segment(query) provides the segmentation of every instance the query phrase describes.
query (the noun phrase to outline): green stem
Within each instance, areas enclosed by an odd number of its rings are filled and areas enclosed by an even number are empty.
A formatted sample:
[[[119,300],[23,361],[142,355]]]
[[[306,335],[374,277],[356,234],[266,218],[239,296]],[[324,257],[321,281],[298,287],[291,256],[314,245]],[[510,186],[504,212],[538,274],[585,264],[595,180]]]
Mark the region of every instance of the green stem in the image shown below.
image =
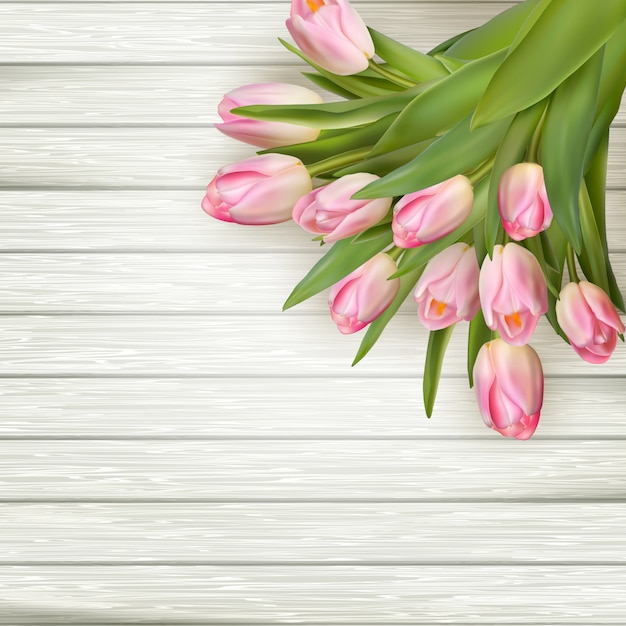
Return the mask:
[[[370,153],[372,146],[367,146],[343,153],[306,166],[307,170],[312,178],[318,176],[323,173],[328,172],[357,163],[362,160]]]
[[[393,246],[393,247],[386,251],[386,254],[390,256],[396,262],[405,251],[405,249],[397,247],[398,246]]]
[[[531,162],[538,163],[539,149],[543,128],[544,123],[546,116],[547,111],[547,107],[546,107],[534,131],[529,144],[527,151],[527,159]]]
[[[369,63],[369,69],[370,69],[389,81],[406,88],[414,87],[417,83],[405,78],[394,72],[378,64],[370,58]]]
[[[567,248],[566,257],[568,272],[570,280],[576,283],[580,282],[576,269],[576,264],[573,247],[568,243]]]
[[[467,177],[470,181],[473,186],[474,186],[483,178],[489,173],[493,166],[495,159],[495,157],[491,158],[486,161],[476,169],[467,175]]]

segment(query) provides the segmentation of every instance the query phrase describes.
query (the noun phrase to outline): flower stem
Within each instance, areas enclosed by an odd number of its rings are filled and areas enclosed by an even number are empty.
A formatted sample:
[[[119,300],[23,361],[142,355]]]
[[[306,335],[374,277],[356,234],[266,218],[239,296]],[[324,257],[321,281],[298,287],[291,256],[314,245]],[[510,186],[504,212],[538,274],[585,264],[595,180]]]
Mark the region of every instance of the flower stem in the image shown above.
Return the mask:
[[[405,78],[394,72],[378,64],[370,58],[369,63],[369,69],[370,69],[389,81],[406,88],[414,87],[417,83]]]
[[[475,170],[467,175],[468,178],[474,187],[492,168],[496,157],[492,157],[494,158],[489,159],[482,164]]]
[[[386,251],[386,254],[391,257],[396,262],[405,251],[405,249],[397,247],[398,246],[393,246],[393,247]]]
[[[576,263],[574,253],[572,246],[568,243],[567,248],[566,256],[568,272],[570,280],[576,283],[580,282],[576,269]]]
[[[323,173],[339,169],[356,163],[362,160],[368,155],[373,146],[366,146],[364,147],[349,151],[317,162],[306,166],[307,170],[312,178],[318,176]]]

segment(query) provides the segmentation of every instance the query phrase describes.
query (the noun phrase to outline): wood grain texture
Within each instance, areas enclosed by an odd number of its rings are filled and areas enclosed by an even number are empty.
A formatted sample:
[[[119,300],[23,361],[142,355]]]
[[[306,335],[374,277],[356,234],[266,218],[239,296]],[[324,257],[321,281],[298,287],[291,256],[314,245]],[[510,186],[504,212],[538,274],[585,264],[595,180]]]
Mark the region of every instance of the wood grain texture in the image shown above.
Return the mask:
[[[318,246],[313,246],[313,252],[264,254],[157,254],[4,254],[0,267],[0,312],[9,313],[163,313],[178,312],[220,314],[277,314],[292,289],[326,252]],[[327,314],[327,291],[299,305],[291,314],[317,313]],[[626,285],[626,253],[613,254],[612,263],[619,284]],[[416,316],[417,305],[410,293],[398,314]]]
[[[494,438],[495,434],[485,428],[478,414],[474,394],[468,387],[466,378],[446,378],[441,382],[434,418],[427,420],[420,399],[422,382],[418,372],[414,378],[279,378],[199,378],[185,379],[107,378],[38,378],[30,379],[0,378],[0,438],[59,439],[140,438],[193,439],[356,439],[413,438],[417,440],[433,438],[446,439],[452,446],[457,438]],[[624,378],[552,378],[547,379],[541,424],[533,439],[602,439],[626,437]]]
[[[0,20],[4,36],[0,44],[0,57],[4,63],[76,63],[79,59],[81,64],[124,63],[147,63],[168,64],[195,63],[220,65],[239,64],[264,66],[279,63],[304,64],[280,45],[276,37],[289,37],[284,23],[289,14],[289,5],[285,2],[226,2],[114,3],[32,3],[8,2],[0,4]],[[447,38],[480,24],[515,3],[509,2],[465,2],[456,3],[420,2],[417,8],[413,3],[398,3],[390,10],[390,3],[372,3],[356,4],[363,19],[371,26],[425,52]]]
[[[225,93],[242,85],[263,82],[287,82],[308,87],[322,94],[326,101],[336,98],[330,94],[317,88],[300,73],[303,68],[283,65],[263,67],[236,66],[224,67],[180,66],[43,66],[4,66],[0,71],[0,125],[42,126],[63,125],[69,126],[118,125],[206,125],[221,121],[217,113],[217,106]],[[615,120],[616,124],[626,124],[626,106],[622,106]]]
[[[100,189],[96,191],[72,190],[67,191],[34,189],[16,191],[0,189],[0,213],[3,219],[0,251],[77,251],[144,252],[206,252],[226,254],[237,252],[299,253],[319,251],[319,244],[312,243],[309,235],[292,222],[263,227],[249,227],[226,223],[208,217],[199,207],[203,190],[144,191]],[[607,195],[607,217],[609,245],[613,251],[626,251],[626,221],[623,217],[626,206],[626,190],[608,190]]]
[[[599,562],[623,565],[626,561],[626,503],[501,503],[489,505],[467,502],[461,508],[458,503],[273,503],[209,504],[171,503],[113,504],[0,504],[0,563],[87,563],[230,564],[317,564],[439,565],[520,564],[592,565]]]
[[[0,187],[87,187],[159,188],[163,187],[204,189],[219,167],[230,162],[249,157],[254,153],[252,147],[237,143],[212,128],[81,128],[77,129],[67,128],[6,128],[0,136]],[[626,128],[617,127],[612,133],[607,183],[610,187],[622,187],[626,178]]]
[[[418,624],[422,626],[451,623],[472,625],[499,624],[603,625],[621,624],[626,607],[623,590],[626,580],[626,568],[614,566],[538,566],[396,567],[382,568],[347,566],[323,567],[172,567],[23,567],[0,567],[0,591],[5,597],[0,624],[40,624],[43,617],[46,624],[87,624],[154,623],[207,625],[312,623],[327,626],[339,624]]]
[[[369,355],[355,368],[349,367],[362,337],[358,335],[341,335],[327,315],[186,315],[54,316],[0,316],[0,375],[78,376],[121,375],[165,376],[284,377],[405,377],[413,382],[421,375],[427,342],[427,332],[419,323],[416,316],[398,316]],[[600,377],[626,375],[626,349],[618,348],[607,366],[595,366],[575,357],[570,346],[557,336],[545,321],[541,320],[532,342],[542,360],[544,371],[548,376],[565,376]],[[460,377],[466,375],[466,345],[467,323],[462,323],[454,334],[445,359],[444,376]],[[415,389],[416,400],[420,389]]]
[[[195,500],[295,500],[305,499],[350,501],[369,500],[519,500],[623,500],[626,489],[626,463],[623,440],[533,441],[529,444],[493,437],[484,440],[456,441],[453,446],[446,440],[385,441],[327,441],[307,440],[275,441],[6,441],[0,443],[0,500],[40,500],[57,499],[90,500],[112,499],[131,502],[143,498],[166,500],[186,499]],[[476,413],[467,419],[481,419]]]

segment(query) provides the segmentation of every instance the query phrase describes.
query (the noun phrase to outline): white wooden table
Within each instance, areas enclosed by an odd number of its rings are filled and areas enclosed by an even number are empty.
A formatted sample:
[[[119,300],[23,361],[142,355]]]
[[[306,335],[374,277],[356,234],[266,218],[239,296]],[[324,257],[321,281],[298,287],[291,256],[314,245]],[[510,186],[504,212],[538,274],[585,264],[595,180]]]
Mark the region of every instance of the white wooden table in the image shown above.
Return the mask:
[[[421,375],[426,339],[409,302],[368,358],[354,370],[349,367],[360,337],[341,337],[328,318],[323,295],[285,314],[281,302],[321,252],[294,224],[254,229],[219,223],[204,215],[199,206],[204,187],[219,166],[252,153],[212,129],[222,93],[245,83],[278,80],[303,84],[302,65],[279,46],[290,2],[32,1],[0,3],[0,624],[355,625],[515,624],[591,626],[626,623],[626,348],[622,345],[607,366],[593,367],[574,358],[543,324],[535,342],[548,376],[541,428],[530,442],[509,441],[484,428],[465,380],[464,331],[458,332],[448,353],[435,416],[428,422],[421,407]],[[353,3],[370,25],[423,50],[502,11],[511,3],[483,1],[362,1]],[[609,236],[619,281],[626,288],[626,111],[623,107],[613,133],[609,180]]]

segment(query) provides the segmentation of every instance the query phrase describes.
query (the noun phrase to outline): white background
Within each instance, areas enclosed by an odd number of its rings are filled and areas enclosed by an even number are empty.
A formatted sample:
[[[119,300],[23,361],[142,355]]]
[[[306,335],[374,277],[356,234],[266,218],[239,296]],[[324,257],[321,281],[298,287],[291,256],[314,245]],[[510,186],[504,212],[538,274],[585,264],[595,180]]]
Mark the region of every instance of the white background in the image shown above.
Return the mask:
[[[305,84],[303,65],[280,46],[289,1],[104,2],[0,2],[0,624],[262,624],[391,625],[480,624],[591,625],[624,624],[626,576],[626,348],[621,345],[607,366],[585,365],[542,324],[534,341],[546,371],[546,397],[540,427],[531,442],[508,441],[484,427],[465,379],[465,327],[457,330],[446,359],[438,403],[431,421],[422,414],[421,379],[426,339],[409,301],[368,358],[356,368],[349,367],[361,337],[342,337],[328,318],[324,295],[282,314],[281,303],[322,252],[293,224],[253,229],[216,222],[199,210],[205,186],[220,165],[253,153],[212,129],[221,94],[245,83],[275,80]],[[368,24],[424,51],[457,32],[476,26],[511,4],[502,1],[353,2]],[[626,112],[623,107],[612,136],[608,196],[610,240],[618,280],[626,288]]]

